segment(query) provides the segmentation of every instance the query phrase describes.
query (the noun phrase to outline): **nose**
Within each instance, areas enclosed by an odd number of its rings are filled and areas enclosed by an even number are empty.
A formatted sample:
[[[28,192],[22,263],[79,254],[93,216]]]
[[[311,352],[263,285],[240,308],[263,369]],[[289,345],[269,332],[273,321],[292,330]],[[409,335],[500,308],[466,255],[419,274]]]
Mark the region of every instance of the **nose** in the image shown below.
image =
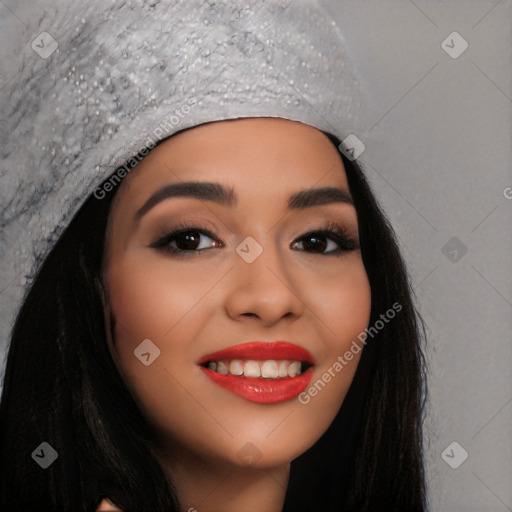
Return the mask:
[[[301,316],[304,310],[305,306],[300,297],[296,284],[297,277],[286,263],[276,247],[271,247],[264,244],[262,253],[254,262],[248,263],[235,253],[234,260],[234,268],[231,274],[230,288],[226,298],[225,307],[227,313],[233,320],[256,322],[265,327],[271,327],[283,319],[293,320]]]

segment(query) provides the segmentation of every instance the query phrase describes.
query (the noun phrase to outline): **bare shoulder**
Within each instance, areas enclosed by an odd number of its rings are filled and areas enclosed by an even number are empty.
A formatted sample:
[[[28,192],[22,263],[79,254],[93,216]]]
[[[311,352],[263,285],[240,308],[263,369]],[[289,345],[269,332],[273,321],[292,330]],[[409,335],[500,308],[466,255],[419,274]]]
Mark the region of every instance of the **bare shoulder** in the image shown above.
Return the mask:
[[[119,508],[112,503],[108,498],[104,498],[101,502],[96,509],[96,512],[124,512]]]

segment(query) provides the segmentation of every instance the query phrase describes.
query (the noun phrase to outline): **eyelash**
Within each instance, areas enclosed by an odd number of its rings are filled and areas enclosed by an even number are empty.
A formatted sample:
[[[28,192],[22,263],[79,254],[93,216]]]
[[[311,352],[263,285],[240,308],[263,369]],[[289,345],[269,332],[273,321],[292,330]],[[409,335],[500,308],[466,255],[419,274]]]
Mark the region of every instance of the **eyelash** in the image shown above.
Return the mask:
[[[359,243],[353,238],[342,228],[334,222],[328,222],[320,228],[308,231],[292,242],[293,245],[306,239],[311,238],[315,235],[334,241],[338,245],[337,249],[326,252],[320,252],[310,251],[310,253],[325,256],[331,256],[340,255],[345,252],[357,250],[360,248]],[[219,240],[217,236],[208,229],[199,225],[194,225],[180,224],[172,231],[159,238],[149,246],[151,247],[178,256],[191,256],[199,254],[206,249],[185,250],[172,247],[169,244],[176,239],[179,235],[190,231],[196,233],[207,236],[217,243],[221,243],[220,247],[224,246],[222,241]],[[216,247],[208,247],[208,249]]]

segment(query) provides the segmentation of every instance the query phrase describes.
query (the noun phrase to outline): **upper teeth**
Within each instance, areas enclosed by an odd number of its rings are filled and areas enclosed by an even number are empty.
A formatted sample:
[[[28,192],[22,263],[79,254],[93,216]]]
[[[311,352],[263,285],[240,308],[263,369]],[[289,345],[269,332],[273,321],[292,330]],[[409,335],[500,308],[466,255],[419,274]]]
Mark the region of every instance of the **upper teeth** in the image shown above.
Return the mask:
[[[239,376],[252,377],[274,378],[283,377],[293,377],[301,374],[301,362],[285,360],[281,361],[271,360],[262,361],[252,360],[235,360],[228,361],[224,360],[220,361],[209,361],[208,368],[221,374],[230,374]]]

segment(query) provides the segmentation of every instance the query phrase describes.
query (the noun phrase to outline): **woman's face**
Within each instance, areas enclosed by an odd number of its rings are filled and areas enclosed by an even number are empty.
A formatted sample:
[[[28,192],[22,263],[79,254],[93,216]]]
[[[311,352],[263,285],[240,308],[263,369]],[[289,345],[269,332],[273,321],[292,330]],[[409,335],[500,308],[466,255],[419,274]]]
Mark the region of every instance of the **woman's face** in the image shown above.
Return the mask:
[[[291,461],[312,446],[329,426],[345,398],[360,357],[360,352],[338,372],[333,367],[367,326],[370,313],[370,288],[358,245],[358,224],[341,158],[329,140],[319,130],[297,122],[274,118],[256,118],[212,123],[190,129],[160,144],[125,178],[117,194],[110,214],[104,269],[112,327],[112,353],[124,379],[158,433],[159,447],[178,461],[180,456],[246,466],[267,468]],[[322,384],[314,397],[306,392],[320,379]]]

